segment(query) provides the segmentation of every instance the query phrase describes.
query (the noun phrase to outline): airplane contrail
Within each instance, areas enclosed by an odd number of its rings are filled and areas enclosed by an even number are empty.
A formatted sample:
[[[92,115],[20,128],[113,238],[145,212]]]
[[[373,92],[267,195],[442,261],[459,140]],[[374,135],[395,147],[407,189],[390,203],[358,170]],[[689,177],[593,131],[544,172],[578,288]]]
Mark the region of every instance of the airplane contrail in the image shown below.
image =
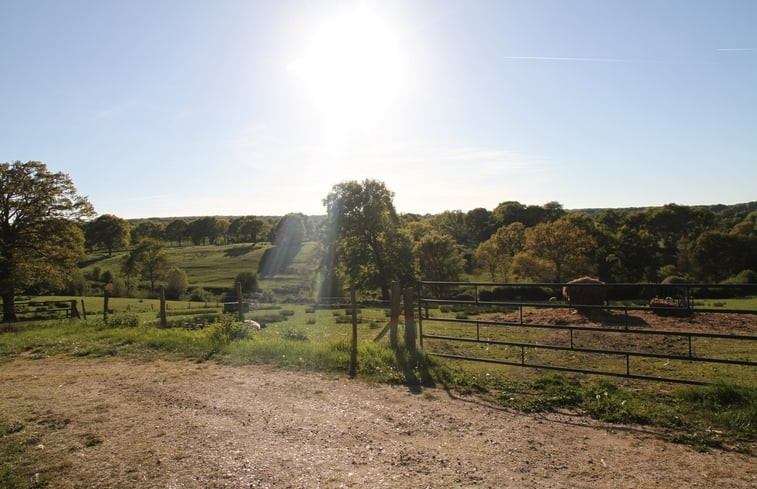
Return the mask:
[[[631,62],[634,60],[617,58],[597,58],[575,57],[557,57],[535,56],[506,56],[505,59],[518,60],[552,61],[567,61],[590,62]]]

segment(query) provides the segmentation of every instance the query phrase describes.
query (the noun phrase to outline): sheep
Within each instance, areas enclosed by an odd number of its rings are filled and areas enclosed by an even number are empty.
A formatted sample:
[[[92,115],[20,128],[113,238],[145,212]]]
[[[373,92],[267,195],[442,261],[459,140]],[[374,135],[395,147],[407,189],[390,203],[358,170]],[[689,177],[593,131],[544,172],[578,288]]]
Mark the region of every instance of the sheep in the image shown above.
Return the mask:
[[[257,322],[249,319],[245,319],[243,322],[247,325],[258,330],[260,330],[261,329],[261,325]]]

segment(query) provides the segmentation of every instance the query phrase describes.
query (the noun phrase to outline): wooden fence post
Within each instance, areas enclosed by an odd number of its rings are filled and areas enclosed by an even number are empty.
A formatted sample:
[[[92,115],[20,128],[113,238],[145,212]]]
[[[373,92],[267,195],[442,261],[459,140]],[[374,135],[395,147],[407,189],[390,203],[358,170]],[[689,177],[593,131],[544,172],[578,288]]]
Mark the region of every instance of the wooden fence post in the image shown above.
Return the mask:
[[[413,303],[414,296],[413,289],[410,287],[404,289],[404,303],[405,325],[405,347],[411,352],[416,352],[416,331],[414,311],[414,301]]]
[[[82,312],[84,320],[86,320],[87,319],[85,303],[84,299],[81,299]]]
[[[167,327],[166,308],[165,287],[161,286],[160,295],[160,320],[162,329]]]
[[[391,323],[390,332],[390,344],[392,349],[396,350],[398,346],[398,328],[401,306],[401,290],[398,282],[393,281],[391,285],[391,308],[390,325]]]
[[[104,295],[103,316],[103,321],[105,322],[107,321],[108,309],[109,297],[107,289],[105,289],[104,291]]]
[[[240,322],[244,322],[244,314],[242,290],[241,282],[236,282],[236,291],[238,307],[238,318]]]
[[[70,311],[70,315],[71,319],[81,319],[77,306],[77,301],[75,300],[71,300],[70,303],[71,304]]]
[[[357,309],[355,287],[354,283],[350,283],[350,290],[351,311],[352,319],[352,336],[351,349],[349,374],[352,379],[356,376],[357,366],[357,350],[358,346],[357,321]]]

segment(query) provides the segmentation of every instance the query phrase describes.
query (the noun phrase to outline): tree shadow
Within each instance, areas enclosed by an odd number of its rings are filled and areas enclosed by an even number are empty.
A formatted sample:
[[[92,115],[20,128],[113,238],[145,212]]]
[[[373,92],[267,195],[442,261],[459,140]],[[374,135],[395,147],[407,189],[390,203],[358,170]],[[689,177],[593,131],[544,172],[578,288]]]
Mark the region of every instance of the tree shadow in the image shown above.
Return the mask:
[[[429,357],[416,349],[411,351],[401,344],[391,345],[391,348],[394,354],[398,371],[402,373],[404,380],[403,384],[406,385],[409,391],[414,394],[421,394],[424,388],[432,388],[437,387],[429,368]]]
[[[230,248],[224,251],[224,257],[238,257],[246,254],[258,248],[256,244],[252,244],[247,246],[241,246]]]
[[[286,244],[276,245],[266,250],[261,258],[259,265],[259,274],[263,277],[269,277],[276,274],[284,273],[291,264],[301,248],[301,244],[285,243]]]
[[[621,311],[606,310],[600,309],[578,309],[576,312],[592,322],[600,323],[604,326],[608,326],[623,327],[627,326],[640,327],[649,327],[649,323],[642,317],[632,314],[627,314]]]

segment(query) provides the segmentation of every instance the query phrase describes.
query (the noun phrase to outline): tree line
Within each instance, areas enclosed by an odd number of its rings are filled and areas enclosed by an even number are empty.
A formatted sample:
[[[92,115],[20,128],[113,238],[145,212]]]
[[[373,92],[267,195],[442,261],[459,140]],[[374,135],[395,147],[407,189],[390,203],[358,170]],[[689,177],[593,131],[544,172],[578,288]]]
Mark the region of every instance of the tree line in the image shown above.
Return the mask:
[[[119,281],[109,276],[111,287],[121,286],[128,295],[144,280],[152,291],[162,281],[186,291],[186,276],[168,263],[164,248],[167,243],[219,244],[270,241],[288,257],[305,241],[319,242],[320,264],[313,281],[320,296],[341,295],[349,285],[387,297],[392,280],[407,285],[418,279],[446,281],[484,274],[492,281],[562,282],[588,274],[609,282],[706,281],[757,282],[757,202],[717,209],[676,205],[629,210],[607,209],[600,212],[568,212],[557,201],[535,206],[508,200],[491,209],[453,210],[434,215],[399,214],[393,204],[394,194],[380,180],[346,181],[335,185],[323,201],[327,214],[325,218],[292,214],[277,218],[255,217],[174,219],[167,223],[149,220],[133,223],[109,214],[97,217],[89,199],[78,194],[68,174],[50,172],[42,162],[0,163],[0,293],[5,321],[15,319],[14,294],[64,290],[74,282],[85,250],[128,250],[122,260]]]
[[[626,283],[653,282],[716,282],[757,283],[757,202],[713,209],[701,206],[693,207],[674,204],[631,210],[606,209],[600,212],[567,211],[557,201],[540,205],[527,205],[514,201],[502,202],[492,210],[476,208],[466,212],[455,210],[434,215],[398,214],[393,205],[393,195],[380,180],[345,181],[334,186],[324,201],[328,215],[322,248],[322,294],[333,295],[351,283],[360,288],[378,290],[384,298],[392,280],[408,283],[417,279],[433,281],[455,281],[466,275],[484,274],[491,282],[564,282],[587,275],[609,282]]]

